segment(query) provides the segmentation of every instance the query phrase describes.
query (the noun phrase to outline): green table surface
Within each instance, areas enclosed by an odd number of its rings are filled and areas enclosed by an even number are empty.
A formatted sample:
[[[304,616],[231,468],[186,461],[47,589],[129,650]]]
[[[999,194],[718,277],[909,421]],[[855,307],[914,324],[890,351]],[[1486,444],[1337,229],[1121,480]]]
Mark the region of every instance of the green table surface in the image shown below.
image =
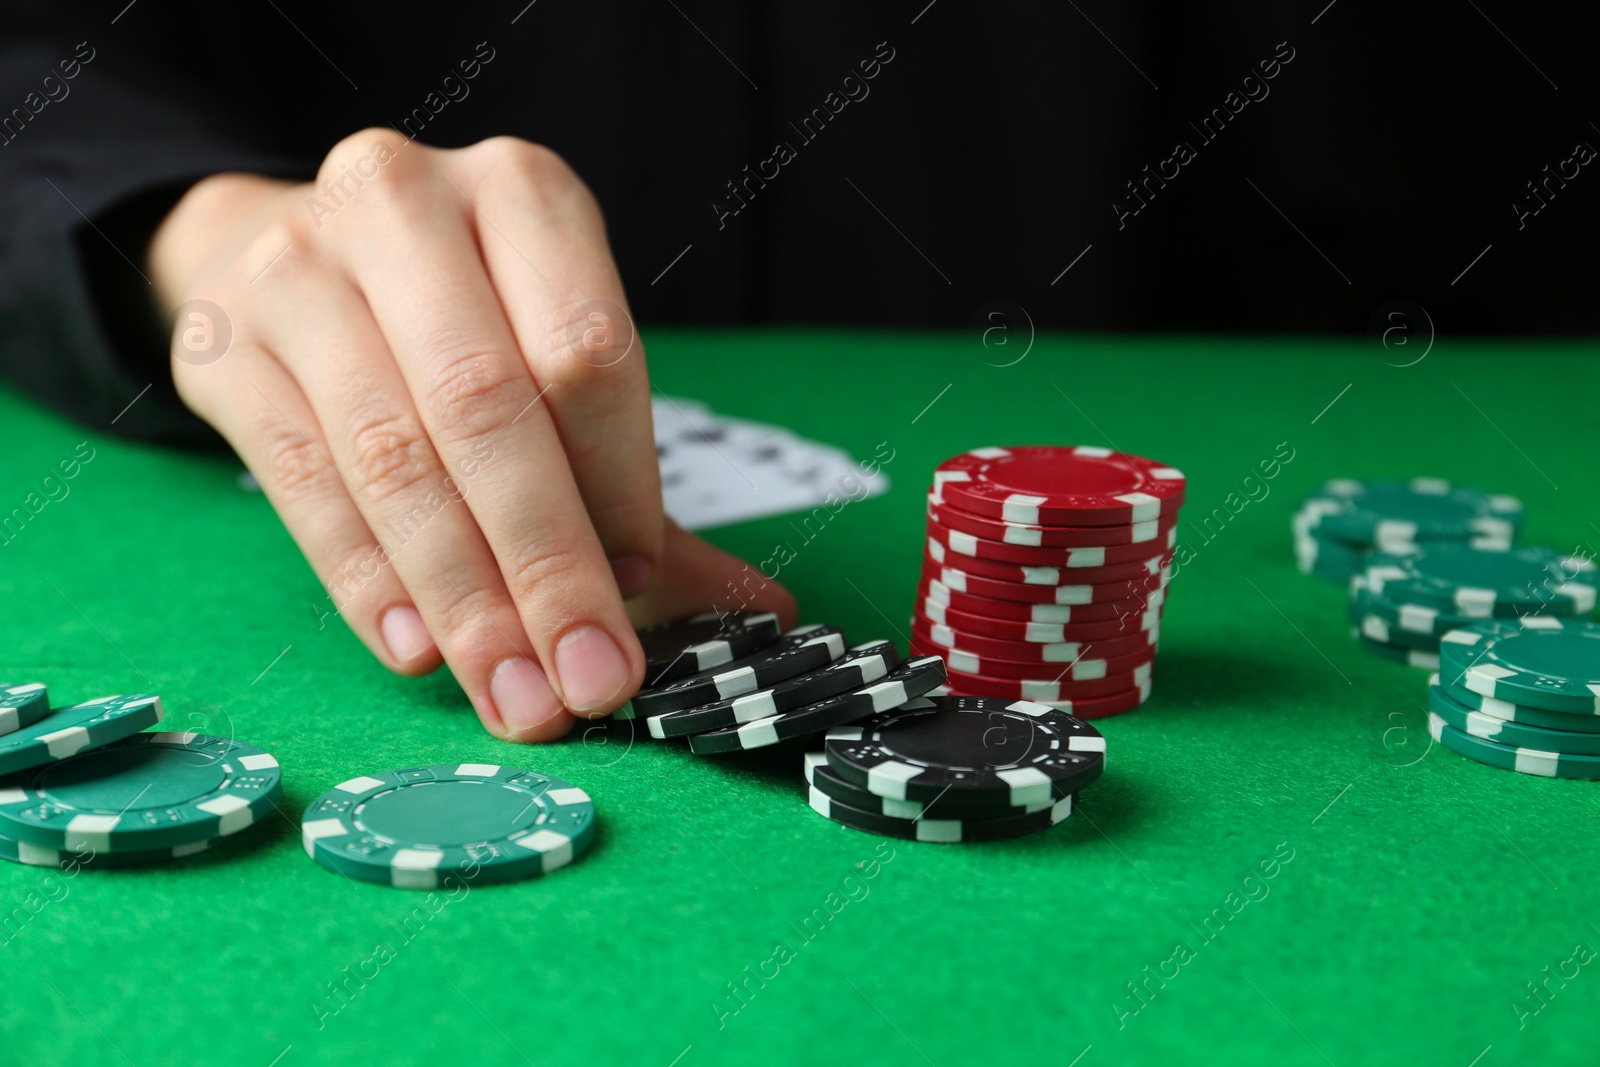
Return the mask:
[[[904,636],[919,564],[925,487],[941,458],[987,444],[1094,443],[1148,455],[1183,469],[1190,480],[1152,700],[1134,713],[1103,721],[1109,768],[1061,828],[1013,842],[964,846],[891,842],[828,823],[804,804],[798,750],[716,760],[599,731],[529,749],[489,739],[446,672],[418,681],[388,676],[340,624],[318,625],[322,592],[262,496],[238,489],[236,463],[125,443],[0,395],[0,512],[22,504],[83,441],[94,457],[0,552],[0,676],[46,682],[60,702],[125,691],[159,691],[172,728],[231,734],[271,749],[286,769],[281,813],[206,855],[148,869],[57,872],[0,864],[0,1064],[450,1063],[567,1065],[1129,1063],[1476,1064],[1595,1062],[1600,1028],[1600,909],[1595,888],[1600,786],[1492,770],[1429,744],[1422,673],[1363,653],[1350,640],[1342,590],[1295,571],[1288,526],[1297,501],[1325,478],[1435,475],[1522,496],[1529,540],[1565,547],[1594,544],[1600,426],[1582,398],[1600,390],[1592,344],[1441,341],[1406,368],[1395,351],[1311,339],[1043,338],[1008,368],[966,336],[787,332],[649,334],[655,386],[867,455],[887,441],[892,491],[848,506],[808,536],[781,515],[715,531],[714,541],[757,560],[785,541],[795,556],[782,572],[808,620],[842,625],[851,640]],[[543,880],[432,895],[350,882],[313,864],[299,846],[299,811],[327,787],[369,771],[451,762],[509,763],[556,774],[588,789],[601,812],[598,842],[583,861]],[[1283,448],[1294,456],[1268,481],[1257,466]]]

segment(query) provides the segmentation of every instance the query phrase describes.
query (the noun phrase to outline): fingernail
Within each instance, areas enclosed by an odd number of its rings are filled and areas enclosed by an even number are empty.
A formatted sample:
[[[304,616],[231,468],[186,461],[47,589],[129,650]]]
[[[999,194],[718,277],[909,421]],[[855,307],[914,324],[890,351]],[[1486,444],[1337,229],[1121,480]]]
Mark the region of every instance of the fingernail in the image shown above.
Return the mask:
[[[500,662],[491,675],[490,695],[506,729],[514,734],[529,731],[562,713],[563,706],[538,665],[525,658],[510,658]]]
[[[434,652],[435,645],[417,610],[409,605],[400,605],[388,609],[383,615],[380,622],[380,632],[391,656],[399,664],[406,664]]]
[[[602,629],[593,625],[581,627],[565,635],[558,643],[555,654],[555,665],[566,706],[575,711],[587,711],[603,705],[614,698],[629,681],[630,673],[628,662],[614,640]]]
[[[653,565],[649,559],[640,555],[631,555],[611,559],[610,565],[621,596],[625,600],[633,598],[643,592],[653,574]]]

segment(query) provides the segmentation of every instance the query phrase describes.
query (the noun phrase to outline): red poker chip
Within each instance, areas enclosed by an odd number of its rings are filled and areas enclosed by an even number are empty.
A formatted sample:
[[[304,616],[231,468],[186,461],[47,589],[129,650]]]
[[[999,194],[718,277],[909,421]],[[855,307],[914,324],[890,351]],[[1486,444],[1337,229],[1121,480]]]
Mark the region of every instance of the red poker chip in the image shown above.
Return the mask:
[[[945,625],[914,618],[912,622],[912,637],[922,646],[952,650],[1022,664],[1067,666],[1079,661],[1116,659],[1154,651],[1159,640],[1159,628],[1100,640],[1041,643],[1009,640],[964,632]],[[974,663],[972,670],[984,674]]]
[[[927,524],[928,535],[950,552],[957,554],[954,558],[969,557],[993,562],[1087,570],[1140,562],[1157,555],[1169,555],[1174,551],[1177,537],[1175,525],[1154,539],[1127,545],[1071,547],[1034,546],[996,541],[944,526],[931,517]]]
[[[949,567],[942,567],[924,558],[921,577],[941,582],[950,589],[988,598],[1021,602],[1075,606],[1141,597],[1164,588],[1170,573],[1164,569],[1159,575],[1149,575],[1100,584],[1080,584],[1049,586],[994,579]]]
[[[1080,719],[1094,719],[1120,714],[1141,706],[1149,697],[1152,685],[1147,679],[1141,686],[1105,697],[1081,699],[1068,701],[1038,701],[1057,710],[1071,714]],[[930,695],[978,696],[987,694],[971,693],[948,684],[933,691]]]
[[[970,574],[1008,581],[1039,585],[1102,584],[1159,575],[1162,568],[1171,562],[1172,554],[1154,555],[1135,562],[1113,564],[1104,566],[1071,568],[1052,566],[1035,566],[989,560],[957,554],[951,551],[935,537],[930,536],[926,542],[925,558],[940,566],[949,566]]]
[[[1064,624],[992,618],[963,611],[929,598],[924,587],[919,590],[916,618],[931,624],[946,626],[963,633],[1015,642],[1044,644],[1049,643],[1078,642],[1125,638],[1145,633],[1160,626],[1161,608],[1141,609],[1126,616],[1107,620]]]
[[[1068,625],[1085,622],[1104,622],[1125,619],[1133,620],[1149,608],[1159,608],[1164,602],[1166,590],[1084,605],[1068,605],[1004,600],[953,589],[937,578],[927,578],[925,570],[925,577],[918,587],[918,597],[931,600],[970,614],[1011,621],[1050,623]]]
[[[958,508],[939,504],[930,489],[927,512],[930,519],[944,527],[996,542],[1019,546],[1062,547],[1108,547],[1155,543],[1166,537],[1175,527],[1178,516],[1175,510],[1154,520],[1122,525],[1094,526],[1081,525],[1065,526],[1012,523],[969,513]]]
[[[1092,526],[1126,525],[1155,519],[1175,511],[1184,500],[1185,479],[1181,472],[1148,459],[1099,447],[1030,446],[1015,448],[980,448],[944,461],[935,469],[934,501],[1008,523]]]
[[[909,642],[918,657],[937,656],[944,660],[948,669],[966,674],[1001,679],[1024,679],[1075,685],[1095,684],[1123,679],[1115,688],[1125,688],[1132,684],[1127,680],[1135,669],[1149,666],[1155,657],[1155,648],[1149,647],[1134,653],[1110,659],[1086,657],[1065,663],[1020,662],[955,650],[929,643],[914,633]],[[1102,695],[1098,692],[1081,695]]]
[[[947,668],[947,684],[952,691],[964,694],[1025,699],[1048,703],[1089,700],[1110,697],[1146,686],[1149,682],[1151,669],[1148,663],[1130,673],[1090,682],[1059,682],[1048,680],[1023,680],[971,674]]]

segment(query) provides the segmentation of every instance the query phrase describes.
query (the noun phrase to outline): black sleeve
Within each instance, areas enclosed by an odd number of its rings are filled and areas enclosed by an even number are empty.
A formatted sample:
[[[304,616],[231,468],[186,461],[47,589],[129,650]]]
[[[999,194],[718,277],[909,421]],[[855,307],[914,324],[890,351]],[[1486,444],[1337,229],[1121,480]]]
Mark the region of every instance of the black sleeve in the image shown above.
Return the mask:
[[[216,443],[217,435],[183,407],[170,382],[167,335],[155,307],[144,261],[148,240],[158,222],[191,184],[209,174],[236,171],[308,178],[317,162],[250,134],[250,123],[203,84],[188,84],[171,68],[149,61],[139,39],[108,21],[56,14],[26,12],[9,3],[0,5],[8,29],[0,37],[0,373],[17,388],[103,430],[151,440]]]

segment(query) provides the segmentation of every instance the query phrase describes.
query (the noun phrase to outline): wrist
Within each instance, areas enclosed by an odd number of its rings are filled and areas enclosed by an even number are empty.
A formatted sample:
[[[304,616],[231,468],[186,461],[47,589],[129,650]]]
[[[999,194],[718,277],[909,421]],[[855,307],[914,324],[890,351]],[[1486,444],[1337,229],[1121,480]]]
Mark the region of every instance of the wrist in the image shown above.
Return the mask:
[[[271,205],[299,183],[246,174],[211,175],[192,186],[159,224],[148,245],[147,264],[162,312],[168,312],[184,300],[189,288],[208,259],[230,239],[249,229],[271,210]]]

